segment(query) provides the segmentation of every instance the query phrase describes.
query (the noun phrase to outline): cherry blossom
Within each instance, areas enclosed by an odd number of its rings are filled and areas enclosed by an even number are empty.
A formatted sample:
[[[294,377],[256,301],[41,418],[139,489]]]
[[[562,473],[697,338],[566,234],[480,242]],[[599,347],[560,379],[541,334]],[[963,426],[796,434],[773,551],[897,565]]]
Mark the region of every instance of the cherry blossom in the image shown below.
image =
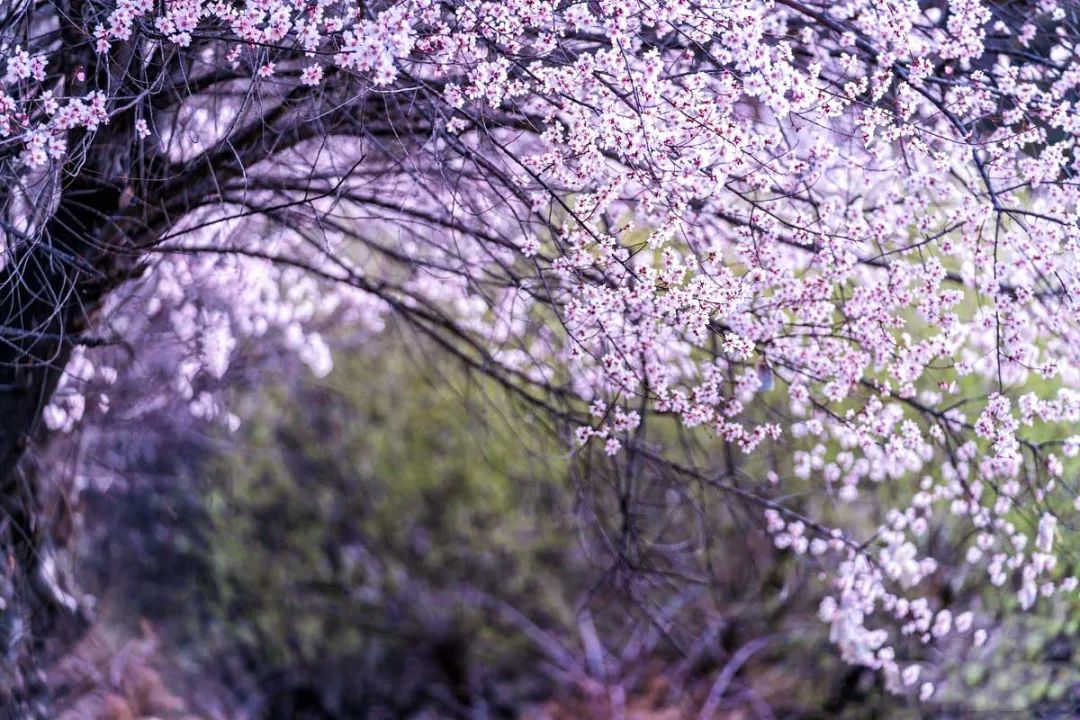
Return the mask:
[[[122,0],[101,5],[87,39],[103,68],[134,46],[198,58],[247,88],[233,107],[156,108],[154,81],[57,72],[64,49],[0,39],[0,161],[7,176],[31,184],[71,169],[95,133],[115,122],[171,162],[188,161],[256,107],[333,99],[297,126],[326,117],[379,127],[370,136],[291,158],[260,184],[244,175],[243,195],[284,196],[274,213],[307,207],[291,235],[197,229],[211,217],[188,212],[180,241],[164,233],[148,272],[102,313],[118,335],[159,321],[176,349],[159,371],[195,416],[235,423],[212,390],[243,342],[271,334],[319,375],[330,371],[331,352],[318,326],[347,314],[372,329],[397,312],[540,406],[557,394],[581,453],[594,443],[613,458],[655,451],[644,435],[648,417],[671,420],[738,453],[776,546],[828,570],[829,593],[819,610],[844,661],[881,670],[890,689],[929,701],[942,684],[927,646],[978,648],[988,637],[975,609],[943,606],[931,589],[945,571],[929,540],[932,527],[962,527],[964,571],[1028,608],[1077,586],[1055,555],[1056,539],[1075,524],[1075,424],[1080,418],[1080,187],[1075,184],[1079,39],[1060,3],[1042,0],[1020,21],[1014,8],[974,0],[823,3],[602,0],[593,4],[522,0],[452,3],[406,0],[364,6],[342,0]],[[94,367],[91,350],[71,359],[43,419],[52,430],[71,430],[93,397],[76,391],[112,366]],[[837,508],[810,519],[776,498],[810,486]],[[896,501],[867,520],[857,505],[883,486]],[[392,168],[377,183],[362,176],[370,155]],[[318,170],[335,181],[279,188]],[[788,447],[790,458],[766,468],[765,449]],[[143,297],[151,312],[134,311],[119,298]]]

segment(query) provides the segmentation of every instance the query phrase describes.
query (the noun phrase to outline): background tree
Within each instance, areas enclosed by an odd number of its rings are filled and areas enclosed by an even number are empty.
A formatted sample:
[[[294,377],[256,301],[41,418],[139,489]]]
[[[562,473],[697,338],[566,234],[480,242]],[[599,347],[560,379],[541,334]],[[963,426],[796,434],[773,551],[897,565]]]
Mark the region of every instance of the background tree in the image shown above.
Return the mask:
[[[846,662],[880,671],[891,690],[934,696],[934,645],[952,654],[984,639],[952,580],[972,576],[996,588],[1013,582],[1021,607],[1077,587],[1054,548],[1074,498],[1066,464],[1079,447],[1068,426],[1078,417],[1074,294],[1078,199],[1074,182],[1076,9],[1059,3],[904,2],[554,3],[149,2],[12,3],[0,21],[4,66],[0,111],[5,246],[0,289],[0,474],[13,556],[5,598],[37,641],[56,636],[57,619],[77,612],[44,551],[33,464],[17,462],[43,423],[62,430],[81,418],[93,383],[112,379],[118,364],[75,349],[115,344],[156,317],[176,338],[147,397],[178,393],[197,416],[235,423],[210,391],[243,337],[278,336],[320,373],[329,369],[327,344],[313,330],[332,313],[346,313],[374,328],[390,313],[548,418],[556,431],[608,456],[616,511],[595,514],[616,570],[657,576],[686,569],[664,552],[669,517],[638,512],[660,485],[705,487],[728,502],[753,506],[779,545],[816,559],[836,580],[821,611]],[[201,302],[200,285],[233,280],[238,292],[209,307]],[[11,677],[28,678],[25,642],[14,642]],[[879,482],[888,486],[887,501],[859,502]]]

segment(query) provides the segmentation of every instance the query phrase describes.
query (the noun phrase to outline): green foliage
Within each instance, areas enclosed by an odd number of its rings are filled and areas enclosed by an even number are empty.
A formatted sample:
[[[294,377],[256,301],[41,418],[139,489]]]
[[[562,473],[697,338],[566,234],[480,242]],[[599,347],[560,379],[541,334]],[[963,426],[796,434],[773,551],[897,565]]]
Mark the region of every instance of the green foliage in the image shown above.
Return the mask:
[[[501,632],[486,606],[466,598],[491,597],[558,628],[574,622],[567,587],[579,586],[584,569],[570,526],[570,494],[565,488],[565,457],[550,434],[491,386],[467,376],[449,360],[415,356],[416,349],[381,341],[378,352],[342,354],[335,371],[318,386],[279,386],[259,393],[232,453],[211,461],[206,506],[211,522],[209,543],[217,599],[212,603],[228,636],[269,667],[309,667],[338,659],[377,664],[427,652],[437,654],[442,644],[463,644],[454,662],[464,662],[466,673],[511,666],[534,651],[517,636]]]

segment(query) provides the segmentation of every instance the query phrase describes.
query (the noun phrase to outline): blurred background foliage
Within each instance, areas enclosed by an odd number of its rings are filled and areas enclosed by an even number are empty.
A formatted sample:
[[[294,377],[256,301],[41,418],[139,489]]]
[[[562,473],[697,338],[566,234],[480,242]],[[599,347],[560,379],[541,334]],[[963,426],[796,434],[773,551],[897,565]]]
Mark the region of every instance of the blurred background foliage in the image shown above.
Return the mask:
[[[564,429],[409,334],[391,332],[337,354],[334,373],[321,380],[287,371],[251,390],[238,383],[231,403],[245,423],[232,435],[183,424],[143,422],[119,429],[125,446],[99,459],[115,471],[109,484],[88,482],[78,496],[78,584],[98,600],[98,621],[72,667],[62,668],[71,709],[98,700],[86,717],[229,718],[686,718],[819,717],[904,717],[897,700],[884,694],[874,674],[843,666],[827,641],[827,628],[813,617],[820,594],[813,571],[775,550],[758,522],[761,510],[638,460],[633,472],[594,449],[569,454]],[[675,426],[654,421],[649,430],[660,443],[685,445],[692,454],[731,452],[701,438],[675,435]],[[147,672],[164,701],[145,702]]]
[[[210,488],[205,500],[212,542],[209,557],[216,596],[215,615],[239,648],[278,669],[309,668],[324,681],[338,672],[338,703],[358,712],[380,707],[400,717],[428,702],[467,706],[476,695],[516,702],[538,695],[535,679],[513,671],[530,660],[531,649],[523,639],[492,622],[491,598],[540,616],[546,627],[567,628],[573,623],[573,588],[585,582],[570,524],[572,499],[565,490],[565,456],[549,434],[499,396],[455,373],[455,367],[425,367],[403,351],[387,354],[348,354],[325,383],[299,390],[280,387],[262,394],[235,452],[207,464]]]
[[[97,467],[109,467],[108,482],[83,480],[69,515],[75,529],[77,585],[97,599],[96,623],[84,642],[53,671],[66,720],[360,718],[512,718],[677,720],[681,718],[866,718],[965,717],[968,710],[1037,712],[1039,717],[1071,717],[1079,698],[1073,648],[1078,608],[1059,604],[1041,616],[1020,621],[1007,609],[986,605],[981,617],[999,625],[985,650],[960,656],[934,710],[885,693],[876,673],[843,665],[815,613],[823,592],[815,560],[778,551],[760,525],[762,507],[673,473],[646,458],[608,457],[594,447],[569,454],[565,429],[399,328],[336,353],[335,371],[321,381],[287,368],[252,387],[235,381],[231,405],[245,422],[234,434],[164,418],[114,428],[120,444],[98,443]],[[652,419],[648,441],[685,450],[687,463],[721,467],[734,456],[725,444]],[[865,488],[848,510],[788,482],[784,502],[803,511],[879,514],[895,500],[896,484]],[[769,469],[790,479],[794,453],[812,449],[812,440],[787,438],[739,470],[762,477]],[[946,560],[954,541],[947,527],[927,542]],[[962,580],[928,589],[953,598],[966,592]]]

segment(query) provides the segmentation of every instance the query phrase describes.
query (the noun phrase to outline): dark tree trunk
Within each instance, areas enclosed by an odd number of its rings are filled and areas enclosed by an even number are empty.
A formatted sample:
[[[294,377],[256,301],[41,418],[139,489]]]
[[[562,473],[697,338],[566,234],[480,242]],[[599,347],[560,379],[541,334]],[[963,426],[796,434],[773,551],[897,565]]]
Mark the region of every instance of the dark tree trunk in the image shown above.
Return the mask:
[[[84,165],[69,181],[39,239],[19,243],[0,271],[0,508],[4,514],[0,526],[0,549],[6,559],[0,580],[0,595],[6,607],[0,614],[0,717],[22,718],[35,717],[32,701],[40,687],[40,669],[59,650],[72,644],[86,623],[82,609],[57,585],[48,530],[41,521],[32,441],[41,435],[42,416],[76,344],[83,341],[93,315],[106,293],[125,278],[133,259],[113,251],[115,219],[121,209],[123,188],[100,169]]]
[[[0,656],[0,718],[48,717],[48,711],[38,705],[43,690],[41,669],[78,639],[88,623],[84,611],[57,579],[52,537],[42,512],[38,482],[39,470],[32,446],[43,439],[42,415],[77,344],[88,342],[92,321],[106,295],[134,273],[139,258],[132,251],[123,215],[130,198],[131,109],[124,109],[92,135],[75,130],[68,139],[70,161],[57,175],[53,205],[29,209],[39,221],[35,232],[26,237],[8,232],[8,254],[0,271],[0,553]],[[100,56],[84,41],[91,16],[83,0],[62,0],[55,5],[66,51],[57,55],[54,71],[66,77],[71,95],[105,83],[122,95],[134,91],[128,71],[138,65],[137,49],[125,45]]]

